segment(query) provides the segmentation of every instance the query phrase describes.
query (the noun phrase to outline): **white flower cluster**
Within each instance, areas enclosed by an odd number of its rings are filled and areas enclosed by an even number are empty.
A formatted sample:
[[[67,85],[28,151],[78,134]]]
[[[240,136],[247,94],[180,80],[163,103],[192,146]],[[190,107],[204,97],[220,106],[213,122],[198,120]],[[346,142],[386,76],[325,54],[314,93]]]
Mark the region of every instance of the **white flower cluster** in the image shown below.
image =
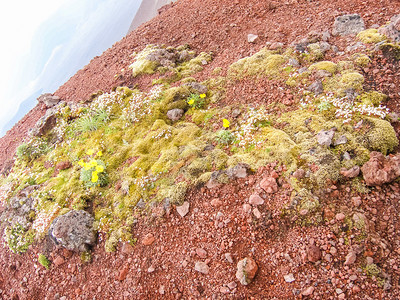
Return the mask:
[[[243,116],[242,121],[244,123],[239,122],[239,129],[233,133],[238,141],[239,141],[238,145],[242,147],[246,147],[251,146],[261,147],[264,142],[261,140],[257,141],[254,137],[254,133],[258,130],[260,125],[265,122],[268,122],[269,115],[266,111],[264,107],[257,108],[259,109],[252,108]]]
[[[154,101],[156,100],[162,95],[163,91],[163,86],[161,85],[156,85],[148,92],[147,97],[148,98],[152,101]]]
[[[338,98],[331,95],[319,97],[320,102],[324,102],[331,103],[335,109],[335,117],[338,118],[343,119],[343,123],[347,123],[351,121],[354,115],[354,114],[358,113],[362,115],[375,116],[384,119],[389,112],[389,109],[382,105],[380,105],[377,107],[363,104],[359,103],[353,103],[346,97]],[[301,108],[317,108],[310,97],[308,95],[305,99],[301,99],[300,104]]]
[[[172,135],[172,130],[170,129],[164,129],[157,134],[153,136],[151,137],[156,140],[162,138],[169,139]]]
[[[44,233],[48,229],[56,214],[59,210],[61,206],[55,205],[53,209],[49,212],[44,212],[46,211],[41,210],[36,218],[33,223],[32,228],[33,229],[40,233]]]
[[[13,188],[13,187],[12,183],[7,183],[9,184],[5,184],[0,187],[0,206],[4,206],[6,204],[6,200],[8,199],[11,192]]]
[[[132,123],[136,123],[140,121],[141,119],[147,115],[150,115],[152,111],[151,108],[151,101],[149,98],[145,97],[143,93],[138,92],[134,94],[133,95],[129,103],[122,110],[122,117]]]
[[[160,178],[163,173],[161,172],[154,175],[150,175],[139,177],[141,178],[134,178],[132,181],[132,183],[139,187],[142,191],[145,191],[146,189],[150,189],[154,188],[154,183]]]
[[[117,91],[109,93],[105,93],[99,96],[92,102],[91,107],[95,109],[102,110],[104,110],[110,113],[114,104],[118,104],[122,106],[125,95],[123,92],[122,92]]]

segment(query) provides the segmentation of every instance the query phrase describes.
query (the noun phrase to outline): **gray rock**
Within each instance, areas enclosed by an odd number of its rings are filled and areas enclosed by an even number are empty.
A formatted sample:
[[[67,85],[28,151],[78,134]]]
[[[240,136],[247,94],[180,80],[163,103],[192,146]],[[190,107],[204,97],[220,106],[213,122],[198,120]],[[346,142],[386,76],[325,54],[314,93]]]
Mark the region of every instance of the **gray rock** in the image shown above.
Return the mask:
[[[347,142],[348,141],[346,136],[344,135],[341,136],[334,141],[334,146],[337,146],[342,144],[346,144]]]
[[[365,25],[363,20],[360,15],[356,14],[351,14],[347,15],[343,15],[336,18],[334,24],[332,32],[333,35],[338,35],[343,36],[353,34],[357,34],[362,31],[365,30]]]
[[[185,84],[185,86],[189,87],[191,89],[200,94],[206,94],[208,90],[207,86],[204,85],[197,82],[190,82]]]
[[[343,157],[342,155],[343,159],[344,160],[351,160],[351,156],[350,155],[348,152],[343,153]]]
[[[321,80],[317,80],[315,81],[306,89],[312,92],[317,96],[323,92],[323,86]]]
[[[72,251],[83,252],[88,250],[90,246],[94,245],[96,241],[95,231],[93,227],[94,218],[87,212],[83,210],[72,210],[66,214],[58,217],[54,220],[50,227],[49,232],[50,237],[58,244],[67,249]]]
[[[58,110],[57,109],[58,105],[56,106],[51,108],[46,111],[45,115],[38,120],[34,127],[30,129],[28,134],[32,137],[36,136],[39,137],[44,135],[54,128],[56,124],[57,118],[57,114]],[[60,106],[63,103],[59,103]]]
[[[177,108],[175,109],[169,110],[167,113],[167,117],[174,122],[179,120],[183,115],[184,114],[184,110]]]
[[[300,65],[300,64],[297,59],[291,58],[290,57],[288,64],[291,66],[295,67],[299,67]]]
[[[226,172],[227,175],[231,178],[243,178],[247,177],[247,173],[249,168],[251,168],[246,164],[240,163],[235,166],[235,167],[227,169]]]
[[[317,135],[317,141],[319,145],[324,145],[329,147],[332,143],[332,140],[334,136],[334,130],[324,131],[326,130],[321,130]]]
[[[258,35],[252,34],[248,34],[247,39],[249,43],[253,43],[258,39]]]
[[[294,275],[291,273],[290,274],[284,275],[284,278],[285,282],[290,283],[294,281],[295,281]]]
[[[384,35],[386,36],[395,42],[399,42],[400,40],[400,15],[396,15],[391,18],[391,22],[385,26],[379,29],[378,30],[379,33]]]
[[[37,100],[40,103],[44,103],[47,108],[49,108],[53,107],[58,104],[61,100],[58,96],[53,96],[53,95],[49,93],[45,93],[38,97]]]

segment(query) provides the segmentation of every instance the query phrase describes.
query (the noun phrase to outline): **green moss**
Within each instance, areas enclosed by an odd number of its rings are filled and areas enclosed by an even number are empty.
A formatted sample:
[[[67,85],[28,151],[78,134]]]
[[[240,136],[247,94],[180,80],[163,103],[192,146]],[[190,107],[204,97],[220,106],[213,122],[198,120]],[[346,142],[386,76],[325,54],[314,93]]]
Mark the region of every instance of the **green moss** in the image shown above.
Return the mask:
[[[381,271],[381,269],[375,264],[370,264],[365,267],[365,271],[368,276],[373,277],[371,276],[378,277],[380,275]]]
[[[371,60],[367,55],[359,53],[355,54],[354,54],[352,58],[353,58],[355,64],[360,67],[364,68],[368,66],[371,61]]]
[[[306,58],[308,61],[313,62],[320,60],[324,58],[324,54],[320,47],[319,43],[314,43],[307,46],[307,47],[309,54]]]
[[[382,51],[385,56],[396,60],[400,60],[400,44],[398,43],[385,43],[381,45],[380,44],[379,49],[382,50]]]
[[[388,121],[383,120],[375,118],[365,117],[364,120],[366,120],[371,128],[365,133],[365,139],[366,137],[365,146],[369,149],[382,152],[385,156],[389,152],[393,151],[395,147],[397,147],[399,143],[394,129]]]
[[[38,261],[41,265],[47,269],[51,268],[50,267],[51,262],[50,262],[44,254],[39,254],[38,257]]]
[[[371,28],[360,32],[357,34],[357,37],[361,42],[366,43],[378,43],[385,40],[386,39],[384,35],[379,34],[377,29],[375,29]]]
[[[330,61],[323,61],[312,64],[309,68],[309,70],[322,70],[330,72],[332,74],[334,74],[335,73],[337,69],[337,65],[334,63]]]
[[[231,78],[240,78],[248,76],[276,75],[279,73],[283,65],[287,59],[283,56],[263,48],[258,52],[252,56],[241,59],[230,66],[228,70],[228,76]]]
[[[358,91],[361,91],[363,87],[364,80],[364,76],[356,72],[350,72],[342,75],[340,81],[341,84],[344,89],[354,89]]]
[[[373,92],[367,92],[357,97],[357,100],[361,102],[359,103],[369,106],[378,106],[382,104],[382,102],[383,102],[387,100],[387,96],[385,94],[375,91],[371,91]]]
[[[133,78],[141,74],[153,74],[159,65],[157,62],[146,59],[147,56],[151,53],[158,49],[158,47],[154,45],[148,45],[138,54],[134,57],[135,61],[129,67],[132,71]]]

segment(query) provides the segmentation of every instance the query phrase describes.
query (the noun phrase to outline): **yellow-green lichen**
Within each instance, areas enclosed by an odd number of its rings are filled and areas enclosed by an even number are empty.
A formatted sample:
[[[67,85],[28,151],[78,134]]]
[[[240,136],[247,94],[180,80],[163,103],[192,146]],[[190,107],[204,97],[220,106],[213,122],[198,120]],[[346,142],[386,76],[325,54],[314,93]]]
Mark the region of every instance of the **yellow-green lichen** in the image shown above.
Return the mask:
[[[386,39],[385,36],[380,34],[377,29],[372,28],[359,32],[357,35],[357,37],[361,42],[366,43],[378,43],[385,40]]]
[[[342,88],[347,89],[353,89],[358,91],[362,90],[364,81],[364,76],[359,73],[355,72],[350,72],[342,75],[340,81]]]
[[[367,122],[368,129],[364,136],[365,138],[364,143],[366,147],[372,150],[382,152],[385,156],[389,152],[393,151],[395,147],[397,147],[399,143],[394,129],[389,122],[384,120],[370,117],[364,117],[364,121]]]
[[[337,65],[334,63],[330,61],[321,61],[311,65],[309,68],[309,70],[322,70],[327,71],[332,74],[334,74],[335,73],[337,69]]]
[[[381,105],[385,100],[386,102],[387,97],[385,94],[375,91],[370,91],[372,92],[368,92],[364,93],[357,97],[357,100],[362,104],[370,106],[376,106],[374,107]]]

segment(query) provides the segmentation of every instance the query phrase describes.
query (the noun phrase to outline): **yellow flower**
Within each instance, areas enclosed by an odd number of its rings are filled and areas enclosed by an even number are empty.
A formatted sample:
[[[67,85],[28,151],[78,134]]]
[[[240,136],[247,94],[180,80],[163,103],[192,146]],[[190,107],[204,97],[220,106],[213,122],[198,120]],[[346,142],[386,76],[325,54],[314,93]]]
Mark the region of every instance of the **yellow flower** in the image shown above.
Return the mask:
[[[85,170],[89,170],[91,168],[90,164],[86,163],[83,163],[84,168]]]
[[[97,165],[96,168],[96,172],[98,172],[99,173],[104,171],[104,167],[100,165]]]
[[[200,96],[199,94],[200,98],[205,98],[206,96],[206,94],[200,94]]]
[[[89,149],[86,153],[88,156],[89,154],[89,156],[94,154],[94,150],[93,149]]]
[[[84,167],[85,164],[82,158],[78,163],[81,167]]]
[[[188,103],[189,105],[193,105],[195,101],[193,98],[189,100]]]
[[[93,159],[93,160],[90,161],[88,165],[89,165],[90,168],[96,167],[97,165],[97,161]]]
[[[98,151],[96,155],[99,157],[101,157],[103,155],[102,151]]]
[[[96,183],[97,182],[99,178],[98,179],[98,174],[95,170],[92,174],[91,182],[92,181],[94,183]]]
[[[223,119],[223,126],[224,128],[228,128],[230,126],[230,122],[226,119]]]

